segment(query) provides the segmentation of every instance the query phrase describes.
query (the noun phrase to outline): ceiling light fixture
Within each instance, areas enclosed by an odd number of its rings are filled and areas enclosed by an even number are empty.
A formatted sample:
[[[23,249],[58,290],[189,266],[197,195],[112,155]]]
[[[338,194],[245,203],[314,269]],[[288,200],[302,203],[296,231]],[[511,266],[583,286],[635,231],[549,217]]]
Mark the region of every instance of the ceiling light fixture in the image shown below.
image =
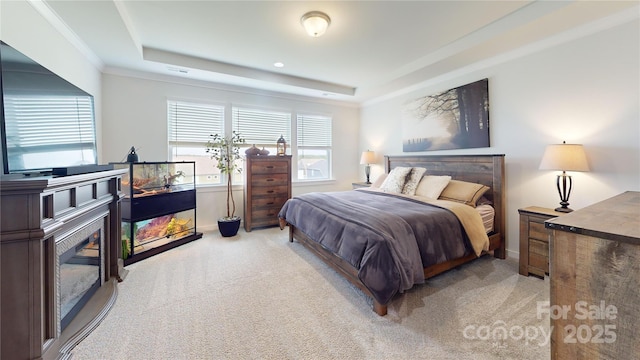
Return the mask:
[[[301,19],[301,23],[309,35],[313,37],[318,37],[324,34],[331,22],[331,20],[328,15],[322,12],[318,11],[310,11],[303,15]]]

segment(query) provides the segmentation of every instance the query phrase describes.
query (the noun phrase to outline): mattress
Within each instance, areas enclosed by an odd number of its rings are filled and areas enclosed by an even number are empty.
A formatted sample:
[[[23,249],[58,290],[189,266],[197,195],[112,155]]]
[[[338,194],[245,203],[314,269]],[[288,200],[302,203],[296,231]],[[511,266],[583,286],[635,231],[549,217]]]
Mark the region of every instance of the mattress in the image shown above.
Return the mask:
[[[494,229],[494,225],[495,209],[491,205],[486,204],[482,205],[478,205],[476,208],[482,219],[484,228],[485,228],[487,234],[491,233]]]

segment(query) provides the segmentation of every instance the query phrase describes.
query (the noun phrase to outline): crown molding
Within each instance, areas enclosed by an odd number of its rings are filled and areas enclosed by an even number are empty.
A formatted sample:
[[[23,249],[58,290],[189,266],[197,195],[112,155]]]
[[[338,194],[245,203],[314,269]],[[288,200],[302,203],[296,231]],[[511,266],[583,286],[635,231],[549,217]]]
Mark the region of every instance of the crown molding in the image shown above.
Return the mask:
[[[81,39],[59,16],[45,1],[39,0],[27,0],[28,3],[51,25],[74,47],[93,65],[99,70],[102,71],[105,66],[102,61]]]

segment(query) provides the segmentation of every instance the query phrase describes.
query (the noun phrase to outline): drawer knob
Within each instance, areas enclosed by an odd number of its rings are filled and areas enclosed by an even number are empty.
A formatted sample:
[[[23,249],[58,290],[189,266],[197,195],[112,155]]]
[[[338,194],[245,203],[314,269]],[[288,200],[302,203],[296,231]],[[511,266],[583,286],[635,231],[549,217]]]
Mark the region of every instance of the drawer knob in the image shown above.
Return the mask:
[[[273,190],[268,190],[267,193],[272,193],[275,191]]]
[[[275,203],[273,202],[268,202],[265,204],[269,205],[273,205]]]
[[[271,182],[275,180],[276,179],[270,178],[268,179],[266,179],[266,181]]]

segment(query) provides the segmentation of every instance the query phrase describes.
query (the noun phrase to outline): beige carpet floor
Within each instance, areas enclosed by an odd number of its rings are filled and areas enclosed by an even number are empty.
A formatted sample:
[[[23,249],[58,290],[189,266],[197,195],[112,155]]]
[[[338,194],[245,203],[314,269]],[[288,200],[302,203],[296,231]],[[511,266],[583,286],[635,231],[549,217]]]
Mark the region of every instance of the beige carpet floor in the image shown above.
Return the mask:
[[[246,233],[242,230],[234,238],[223,238],[217,233],[206,233],[203,238],[129,266],[126,280],[119,284],[117,302],[102,323],[72,351],[72,359],[441,359],[549,359],[549,317],[537,316],[537,303],[549,300],[549,281],[519,275],[514,260],[500,260],[487,256],[431,279],[396,298],[389,307],[389,315],[380,318],[371,309],[370,299],[310,253],[299,242],[289,243],[287,233],[275,227]]]

